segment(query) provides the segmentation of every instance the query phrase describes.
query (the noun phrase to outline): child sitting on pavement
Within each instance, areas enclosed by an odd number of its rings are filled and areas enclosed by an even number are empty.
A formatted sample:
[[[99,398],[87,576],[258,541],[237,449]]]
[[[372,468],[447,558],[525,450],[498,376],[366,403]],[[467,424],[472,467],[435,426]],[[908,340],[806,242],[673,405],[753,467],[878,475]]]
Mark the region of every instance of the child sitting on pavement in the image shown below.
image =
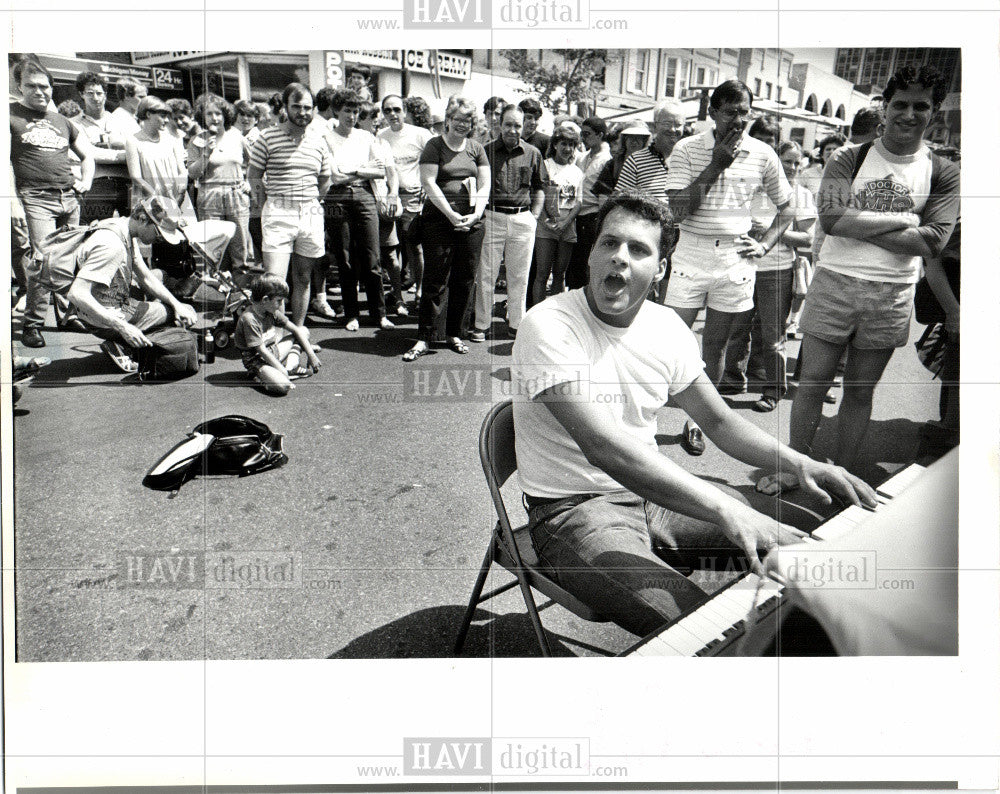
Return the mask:
[[[310,344],[308,330],[291,322],[282,312],[284,301],[289,295],[287,281],[273,274],[260,274],[251,281],[251,303],[239,318],[233,338],[236,348],[241,351],[243,364],[250,373],[263,384],[266,391],[283,395],[295,387],[291,379],[307,376],[319,370],[321,363],[316,355],[317,349]],[[290,332],[290,336],[285,336],[280,329]]]

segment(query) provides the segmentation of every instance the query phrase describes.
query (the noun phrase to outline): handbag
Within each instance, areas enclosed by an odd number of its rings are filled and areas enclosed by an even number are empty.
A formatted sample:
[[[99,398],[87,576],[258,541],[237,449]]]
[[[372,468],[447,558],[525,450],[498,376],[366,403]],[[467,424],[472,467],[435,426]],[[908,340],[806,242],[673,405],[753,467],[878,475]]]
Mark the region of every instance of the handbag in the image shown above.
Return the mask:
[[[931,372],[934,378],[939,378],[947,349],[949,336],[943,323],[935,323],[928,326],[918,340],[914,343],[918,358],[926,369]]]
[[[135,352],[138,362],[138,377],[140,381],[174,380],[198,373],[200,365],[198,358],[196,338],[192,332],[180,327],[164,327],[145,334],[153,346],[137,348]]]

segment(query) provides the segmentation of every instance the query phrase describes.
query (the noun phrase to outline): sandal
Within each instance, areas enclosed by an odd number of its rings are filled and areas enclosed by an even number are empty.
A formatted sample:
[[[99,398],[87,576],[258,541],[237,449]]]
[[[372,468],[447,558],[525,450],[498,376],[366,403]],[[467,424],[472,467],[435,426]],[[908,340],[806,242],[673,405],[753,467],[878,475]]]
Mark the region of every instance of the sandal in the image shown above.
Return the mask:
[[[292,380],[308,377],[313,373],[312,367],[308,364],[301,364],[288,372],[289,379]]]
[[[449,337],[447,340],[447,347],[458,354],[466,354],[470,351],[468,346],[460,337]]]
[[[430,351],[429,347],[426,342],[418,342],[409,350],[403,354],[402,359],[405,362],[411,362],[416,360],[416,359],[429,353]]]
[[[788,472],[777,472],[777,473],[766,475],[760,478],[756,485],[756,491],[763,494],[771,496],[778,496],[786,492],[792,491],[799,488],[799,482],[796,476]]]

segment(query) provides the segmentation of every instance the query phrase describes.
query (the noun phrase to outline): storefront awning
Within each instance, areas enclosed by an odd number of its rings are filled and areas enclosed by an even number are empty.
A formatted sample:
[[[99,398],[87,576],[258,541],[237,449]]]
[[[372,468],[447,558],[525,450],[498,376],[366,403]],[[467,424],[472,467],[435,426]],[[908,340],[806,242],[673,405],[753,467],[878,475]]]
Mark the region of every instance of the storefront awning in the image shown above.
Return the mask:
[[[174,69],[92,60],[42,54],[36,56],[41,64],[50,71],[57,82],[73,83],[81,72],[90,71],[104,76],[111,85],[123,77],[131,77],[151,90],[159,92],[183,92],[182,72]]]

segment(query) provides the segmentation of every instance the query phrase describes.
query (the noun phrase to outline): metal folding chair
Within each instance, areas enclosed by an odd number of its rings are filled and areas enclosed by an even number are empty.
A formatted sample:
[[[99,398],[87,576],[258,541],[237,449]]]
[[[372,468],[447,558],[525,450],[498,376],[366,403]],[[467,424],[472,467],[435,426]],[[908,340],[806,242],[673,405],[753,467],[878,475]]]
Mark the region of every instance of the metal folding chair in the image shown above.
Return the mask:
[[[514,439],[513,407],[511,400],[495,405],[484,419],[479,438],[479,455],[498,519],[472,593],[455,645],[456,656],[461,653],[477,605],[519,585],[543,657],[552,656],[532,592],[532,587],[582,619],[605,623],[609,618],[602,617],[561,587],[539,568],[526,525],[513,530],[500,490],[517,468]],[[515,575],[515,580],[484,594],[482,592],[490,569],[494,561]]]

